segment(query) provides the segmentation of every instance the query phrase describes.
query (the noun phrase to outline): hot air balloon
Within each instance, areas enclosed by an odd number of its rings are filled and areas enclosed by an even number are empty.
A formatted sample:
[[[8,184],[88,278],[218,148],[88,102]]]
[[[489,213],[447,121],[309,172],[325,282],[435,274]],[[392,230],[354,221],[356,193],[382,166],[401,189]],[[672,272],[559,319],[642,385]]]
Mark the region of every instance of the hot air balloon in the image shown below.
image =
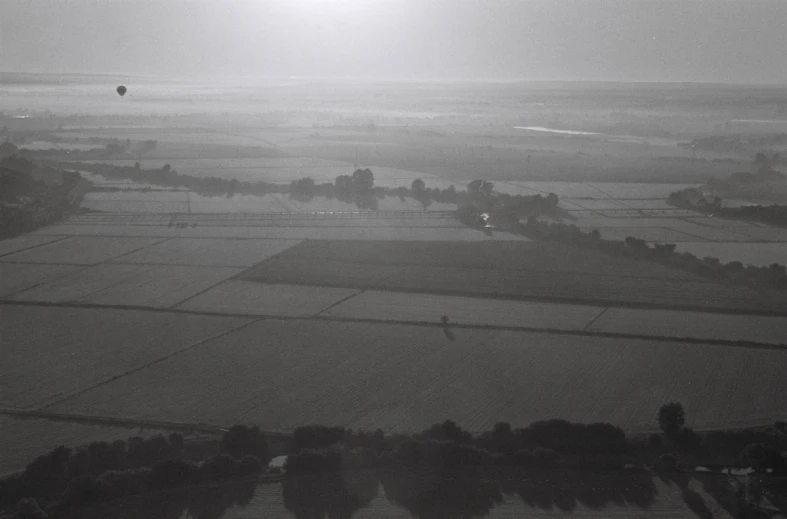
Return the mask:
[[[121,85],[122,86],[118,86],[116,90],[118,94],[122,97],[124,96],[127,91],[127,89],[125,86]]]

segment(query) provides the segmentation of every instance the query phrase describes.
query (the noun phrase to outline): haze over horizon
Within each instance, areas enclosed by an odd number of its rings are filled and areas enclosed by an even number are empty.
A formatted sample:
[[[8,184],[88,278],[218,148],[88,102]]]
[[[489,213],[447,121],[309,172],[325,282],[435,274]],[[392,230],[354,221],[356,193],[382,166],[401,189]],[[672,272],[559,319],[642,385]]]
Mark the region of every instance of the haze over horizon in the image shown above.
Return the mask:
[[[0,70],[21,72],[144,75],[167,77],[240,78],[290,77],[414,79],[626,81],[745,83],[787,83],[787,2],[780,0],[650,0],[419,0],[67,0],[44,4],[27,0],[4,0],[0,5]]]

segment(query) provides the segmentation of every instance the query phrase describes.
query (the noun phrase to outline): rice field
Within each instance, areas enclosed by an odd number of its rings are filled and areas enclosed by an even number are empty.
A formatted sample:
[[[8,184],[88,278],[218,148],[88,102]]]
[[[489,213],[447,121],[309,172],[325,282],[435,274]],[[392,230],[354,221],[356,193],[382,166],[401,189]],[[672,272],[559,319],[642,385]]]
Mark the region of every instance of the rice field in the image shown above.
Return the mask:
[[[35,231],[36,235],[57,236],[102,237],[154,237],[163,239],[179,237],[186,238],[218,238],[222,239],[243,238],[251,239],[332,240],[413,241],[445,242],[470,241],[474,242],[511,241],[530,241],[523,237],[502,233],[488,235],[477,230],[458,225],[454,219],[426,219],[426,225],[413,225],[414,219],[404,219],[400,221],[357,218],[352,224],[344,226],[333,219],[328,226],[322,221],[309,226],[308,221],[299,221],[291,225],[284,221],[270,223],[262,219],[247,226],[229,225],[224,222],[213,223],[201,222],[195,227],[184,228],[168,227],[169,219],[152,226],[144,221],[140,224],[133,223],[138,215],[124,215],[121,220],[107,218],[103,221],[74,219]]]
[[[0,305],[0,335],[2,339],[0,370],[0,405],[24,409],[38,408],[144,366],[245,324],[248,320],[231,318],[158,313],[124,310]]]
[[[582,422],[608,421],[629,430],[655,430],[656,412],[663,402],[682,401],[690,427],[727,427],[749,423],[769,423],[785,417],[787,355],[782,351],[696,344],[456,328],[450,341],[439,327],[268,319],[258,322],[71,397],[61,398],[47,409],[60,412],[223,424],[252,423],[267,429],[284,430],[311,423],[411,433],[448,418],[473,431],[487,430],[498,420],[517,426],[552,417]],[[23,356],[35,365],[44,361],[33,354]]]
[[[689,252],[700,258],[707,257],[715,257],[724,262],[739,261],[745,265],[766,266],[776,263],[784,264],[787,257],[787,242],[775,243],[729,243],[685,242],[677,244],[676,251],[681,252]]]
[[[537,299],[586,304],[638,305],[714,309],[784,312],[784,297],[777,292],[769,293],[719,284],[653,264],[630,261],[560,244],[528,243],[489,243],[477,248],[468,243],[436,244],[326,242],[308,241],[286,251],[244,274],[245,279],[266,283],[300,284],[450,295],[520,299]]]
[[[357,293],[357,290],[342,288],[316,287],[276,284],[262,284],[241,280],[232,280],[212,288],[179,305],[178,308],[188,310],[233,314],[303,317],[312,316]]]
[[[27,234],[4,240],[0,240],[0,257],[24,250],[32,248],[62,239],[62,238],[51,236],[45,236]]]
[[[94,265],[124,255],[128,253],[160,242],[162,239],[139,237],[97,237],[75,236],[66,239],[55,241],[8,255],[2,258],[2,262],[19,263],[34,263],[80,265]],[[48,230],[52,228],[43,228]]]
[[[17,263],[4,263],[0,262],[0,297],[5,297],[21,291],[49,281],[57,279],[79,270],[81,267],[70,265],[55,265],[45,264],[41,265]]]
[[[610,256],[604,253],[559,243],[503,241],[483,244],[467,243],[441,243],[330,241],[305,241],[279,255],[276,259],[283,262],[311,261],[315,260],[353,264],[359,270],[368,265],[386,265],[485,269],[496,271],[521,271],[578,273],[640,278],[698,280],[698,277],[655,264],[644,265],[624,258]]]
[[[647,335],[659,337],[692,338],[755,342],[780,345],[787,347],[787,317],[776,317],[749,315],[729,315],[700,312],[686,312],[654,309],[644,310],[620,308],[609,308],[589,325],[586,330],[637,335]]]
[[[173,306],[241,272],[239,268],[169,265],[112,264],[107,263],[86,268],[50,282],[46,282],[24,291],[15,294],[9,298],[16,301],[31,301],[57,303],[89,303],[93,304],[166,308]]]
[[[196,239],[175,238],[156,244],[126,255],[116,261],[124,263],[208,266],[243,267],[249,267],[281,252],[299,243],[297,240],[288,240],[266,239],[259,240],[247,239]]]

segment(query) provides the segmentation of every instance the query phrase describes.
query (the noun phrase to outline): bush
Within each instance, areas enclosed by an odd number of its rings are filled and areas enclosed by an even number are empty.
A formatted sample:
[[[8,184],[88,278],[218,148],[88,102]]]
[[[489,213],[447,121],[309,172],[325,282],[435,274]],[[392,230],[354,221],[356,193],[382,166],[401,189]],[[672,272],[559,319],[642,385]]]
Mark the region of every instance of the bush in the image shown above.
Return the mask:
[[[204,461],[200,467],[200,473],[205,479],[212,480],[216,480],[229,478],[235,475],[237,471],[237,461],[231,456],[222,454],[218,454]]]
[[[263,433],[256,426],[252,428],[242,425],[236,425],[223,434],[220,444],[221,450],[237,459],[250,455],[256,457],[262,464],[266,464],[270,461],[269,448],[267,442]]]
[[[693,452],[699,450],[701,445],[701,438],[690,428],[686,427],[682,427],[674,436],[673,440],[676,447],[683,450]]]
[[[13,518],[16,519],[46,519],[48,516],[40,507],[37,501],[31,498],[26,498],[19,501],[16,506],[16,512]]]
[[[750,467],[757,472],[764,472],[769,469],[780,475],[787,473],[787,461],[778,449],[762,443],[756,443],[748,445],[744,448],[740,455],[740,462],[743,467]]]
[[[429,440],[450,441],[460,443],[466,443],[472,441],[473,437],[470,433],[464,430],[451,420],[447,420],[442,423],[434,425],[420,434],[420,438]]]
[[[345,435],[345,429],[338,427],[328,427],[317,425],[297,427],[293,433],[293,440],[297,450],[308,449],[320,449],[332,446],[342,441]]]
[[[155,463],[151,469],[149,477],[150,487],[154,490],[184,486],[197,482],[200,478],[200,468],[195,464],[189,461],[180,459],[181,460],[163,460]]]
[[[675,470],[677,467],[677,458],[675,455],[668,453],[663,453],[659,458],[658,462],[659,468],[666,470]]]
[[[248,476],[260,474],[263,472],[264,467],[260,459],[255,456],[247,455],[239,462],[237,469],[239,474],[244,476]]]
[[[151,469],[146,468],[144,469],[132,469],[120,471],[113,470],[104,472],[97,479],[97,483],[103,496],[108,497],[117,497],[131,495],[141,493],[148,489],[150,477]]]
[[[682,405],[676,402],[672,402],[661,406],[658,415],[658,422],[661,429],[668,438],[672,438],[680,429],[685,423],[685,413]]]
[[[75,478],[70,481],[67,487],[62,499],[69,508],[78,508],[86,504],[94,501],[102,497],[102,490],[98,484],[95,476],[86,474]]]

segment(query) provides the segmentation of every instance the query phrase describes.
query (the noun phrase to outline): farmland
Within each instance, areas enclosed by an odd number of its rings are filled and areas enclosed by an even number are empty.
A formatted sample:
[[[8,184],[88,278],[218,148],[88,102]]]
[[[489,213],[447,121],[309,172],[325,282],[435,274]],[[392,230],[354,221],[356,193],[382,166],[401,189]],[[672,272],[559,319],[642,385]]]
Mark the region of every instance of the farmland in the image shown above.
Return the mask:
[[[145,312],[67,308],[51,309],[37,307],[0,305],[0,321],[2,325],[2,351],[3,361],[0,365],[0,405],[19,408],[37,407],[147,365],[192,346],[202,341],[243,325],[249,321],[236,319],[170,315]],[[24,381],[38,380],[33,386]]]
[[[266,319],[113,380],[50,402],[46,409],[60,412],[223,424],[254,423],[268,429],[283,430],[310,423],[396,431],[418,431],[449,416],[472,431],[486,430],[499,420],[522,424],[554,416],[581,422],[608,421],[630,430],[655,428],[655,411],[664,401],[682,401],[691,425],[698,428],[773,421],[782,415],[787,388],[783,375],[787,362],[783,351],[625,339],[614,339],[488,330],[456,329],[450,342],[437,327]],[[34,357],[26,361],[32,366],[48,363]],[[757,379],[757,385],[742,382]]]
[[[430,188],[464,187],[478,177],[492,182],[496,193],[557,196],[566,222],[608,238],[678,244],[676,250],[762,265],[783,261],[786,230],[753,223],[719,219],[666,205],[668,194],[750,168],[755,149],[720,151],[686,148],[695,137],[721,133],[729,120],[765,118],[780,90],[656,85],[643,92],[629,86],[372,84],[327,86],[292,80],[279,85],[154,84],[138,80],[122,103],[102,85],[21,88],[11,82],[0,97],[1,122],[23,147],[56,161],[103,163],[152,169],[149,185],[85,174],[96,187],[84,197],[83,213],[0,245],[0,406],[39,412],[224,425],[245,423],[283,432],[310,423],[410,433],[450,418],[473,432],[503,420],[517,426],[552,417],[582,422],[608,421],[631,432],[655,430],[657,408],[667,401],[682,401],[689,426],[699,429],[771,424],[786,417],[787,308],[783,294],[725,285],[666,266],[491,230],[467,228],[452,216],[455,204],[424,203],[407,196],[378,199],[379,213],[360,214],[358,205],[333,198],[288,195],[284,186],[304,176],[328,183],[359,168],[371,168],[376,186],[408,188],[419,178]],[[53,445],[130,436],[131,430],[0,416],[0,473],[16,469]],[[219,197],[155,183],[155,175],[168,165],[181,174],[285,185],[259,197],[228,191]],[[231,508],[224,516],[284,514],[280,486],[260,487],[247,508]],[[683,490],[657,480],[653,509],[689,517]],[[650,513],[621,497],[615,505],[597,509],[578,501],[576,516],[628,517]],[[509,492],[489,517],[554,514],[555,507],[526,505]],[[381,494],[355,517],[409,516]],[[144,139],[158,141],[147,153],[133,151]],[[558,132],[533,132],[516,126],[544,126]],[[711,502],[706,487],[694,482],[692,488]],[[312,215],[308,212],[353,212],[345,215]]]
[[[288,283],[475,296],[549,300],[620,305],[675,306],[710,309],[731,309],[780,312],[784,310],[784,297],[777,293],[763,293],[712,283],[659,266],[611,258],[604,254],[558,244],[535,242],[502,242],[475,247],[471,244],[454,243],[447,245],[395,242],[384,244],[372,242],[330,242],[308,241],[288,250],[244,274],[246,279],[269,283]]]

